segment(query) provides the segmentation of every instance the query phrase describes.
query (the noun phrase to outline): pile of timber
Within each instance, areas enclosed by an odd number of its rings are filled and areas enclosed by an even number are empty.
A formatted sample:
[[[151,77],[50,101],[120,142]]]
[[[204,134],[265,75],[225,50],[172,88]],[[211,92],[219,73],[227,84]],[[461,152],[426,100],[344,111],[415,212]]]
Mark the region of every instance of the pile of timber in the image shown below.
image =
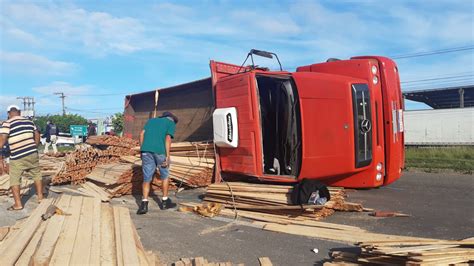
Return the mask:
[[[115,197],[119,197],[123,195],[134,194],[140,194],[143,180],[142,166],[134,164],[117,162],[118,163],[113,163],[95,166],[91,173],[85,177],[92,182],[86,182],[85,185],[90,184],[87,186],[96,186],[96,191],[101,189],[107,194],[109,198]],[[161,180],[158,178],[154,178],[150,188],[152,193],[155,192],[161,191]],[[170,185],[170,189],[176,189],[175,185],[171,183]]]
[[[223,204],[226,208],[242,210],[257,213],[265,213],[279,215],[284,215],[299,216],[314,219],[320,219],[328,216],[332,214],[336,211],[363,211],[364,209],[360,204],[345,202],[345,196],[346,194],[343,188],[328,187],[331,195],[331,200],[324,205],[292,205],[290,197],[293,187],[284,185],[255,184],[238,182],[227,182],[225,183],[213,184],[208,187],[204,199],[205,202],[213,202]]]
[[[65,162],[65,158],[66,154],[65,153],[51,154],[44,154],[40,155],[39,164],[40,164],[41,172],[43,176],[54,176],[62,169]]]
[[[11,195],[10,184],[10,177],[8,174],[4,174],[0,176],[0,196],[6,196]],[[20,187],[20,195],[24,195],[29,193],[32,188],[34,181],[28,178],[22,178],[22,179]]]
[[[474,239],[470,239],[458,241],[438,240],[423,240],[423,239],[408,241],[409,240],[401,241],[396,240],[386,241],[379,241],[363,242],[356,244],[361,248],[361,252],[356,253],[345,251],[334,251],[330,253],[333,262],[323,264],[327,266],[334,265],[348,265],[352,264],[363,265],[447,265],[474,262]]]
[[[7,234],[0,243],[0,259],[3,265],[149,265],[159,265],[158,258],[152,253],[145,251],[130,217],[128,208],[113,206],[106,204],[101,204],[99,200],[91,198],[64,195],[55,200],[51,199],[44,199],[27,219],[10,228]],[[57,213],[44,221],[42,216],[46,214],[52,214],[51,210]]]
[[[52,179],[52,184],[61,184],[68,183],[79,184],[85,182],[85,178],[97,165],[106,164],[119,161],[119,156],[130,155],[135,155],[138,151],[132,149],[137,142],[129,139],[112,136],[100,136],[87,139],[96,139],[93,141],[89,141],[94,145],[78,145],[75,151],[71,152],[66,155],[64,164],[60,170]]]
[[[183,142],[179,143],[172,143],[170,154],[171,156],[170,173],[170,177],[175,186],[179,187],[183,186],[189,188],[205,187],[211,184],[214,172],[215,159],[213,143],[203,142]],[[139,157],[135,156],[122,156],[121,161],[132,163],[141,167],[141,161]]]
[[[62,167],[58,173],[52,177],[52,184],[60,184],[72,182],[74,184],[78,184],[83,182],[86,175],[91,172],[94,167],[98,164],[104,163],[108,163],[115,160],[116,161],[119,159],[112,154],[107,151],[100,150],[88,145],[77,145],[75,151],[71,152],[66,155],[64,163]]]
[[[139,145],[138,141],[134,140],[134,139],[115,136],[106,135],[103,135],[99,136],[91,136],[87,138],[86,143],[91,145],[94,146],[104,146],[121,147],[129,149],[133,149]]]

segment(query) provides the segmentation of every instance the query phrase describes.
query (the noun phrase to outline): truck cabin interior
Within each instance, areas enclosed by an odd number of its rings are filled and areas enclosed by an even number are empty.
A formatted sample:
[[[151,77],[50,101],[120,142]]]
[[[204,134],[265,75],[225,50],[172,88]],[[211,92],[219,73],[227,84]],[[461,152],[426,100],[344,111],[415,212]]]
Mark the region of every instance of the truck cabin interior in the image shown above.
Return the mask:
[[[261,124],[263,144],[264,175],[281,175],[297,177],[301,162],[301,140],[299,102],[296,87],[291,77],[260,75],[256,75],[259,96],[261,117]]]

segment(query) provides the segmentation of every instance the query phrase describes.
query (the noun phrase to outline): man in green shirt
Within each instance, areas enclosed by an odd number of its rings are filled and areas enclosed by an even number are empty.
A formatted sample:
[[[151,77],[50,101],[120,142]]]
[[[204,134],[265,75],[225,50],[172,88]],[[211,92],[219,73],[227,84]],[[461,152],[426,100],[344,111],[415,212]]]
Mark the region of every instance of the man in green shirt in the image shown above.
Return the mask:
[[[170,112],[164,112],[161,117],[148,120],[140,134],[141,154],[143,175],[144,179],[142,186],[143,199],[136,214],[144,214],[148,212],[148,199],[150,188],[150,184],[156,171],[159,170],[162,183],[163,196],[162,201],[162,208],[165,209],[172,208],[176,206],[168,197],[170,156],[171,140],[174,136],[176,125],[178,121],[178,118]]]

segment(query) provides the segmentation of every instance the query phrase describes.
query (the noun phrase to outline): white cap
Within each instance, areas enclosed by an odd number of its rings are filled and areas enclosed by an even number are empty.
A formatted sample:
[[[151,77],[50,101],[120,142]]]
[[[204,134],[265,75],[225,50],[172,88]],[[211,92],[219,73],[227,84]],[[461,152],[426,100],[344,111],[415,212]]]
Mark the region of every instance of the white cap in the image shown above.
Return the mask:
[[[9,105],[7,108],[7,112],[10,112],[12,108],[13,109],[20,110],[20,108],[16,105]]]

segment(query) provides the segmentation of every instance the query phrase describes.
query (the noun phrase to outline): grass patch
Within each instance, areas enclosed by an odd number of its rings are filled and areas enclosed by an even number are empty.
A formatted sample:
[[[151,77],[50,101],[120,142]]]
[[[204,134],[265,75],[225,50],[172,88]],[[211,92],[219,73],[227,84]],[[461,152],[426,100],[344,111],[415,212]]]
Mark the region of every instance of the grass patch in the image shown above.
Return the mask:
[[[420,168],[430,172],[439,169],[448,169],[463,173],[472,174],[474,170],[474,147],[466,146],[461,147],[406,147],[405,160],[405,166],[408,168]]]

